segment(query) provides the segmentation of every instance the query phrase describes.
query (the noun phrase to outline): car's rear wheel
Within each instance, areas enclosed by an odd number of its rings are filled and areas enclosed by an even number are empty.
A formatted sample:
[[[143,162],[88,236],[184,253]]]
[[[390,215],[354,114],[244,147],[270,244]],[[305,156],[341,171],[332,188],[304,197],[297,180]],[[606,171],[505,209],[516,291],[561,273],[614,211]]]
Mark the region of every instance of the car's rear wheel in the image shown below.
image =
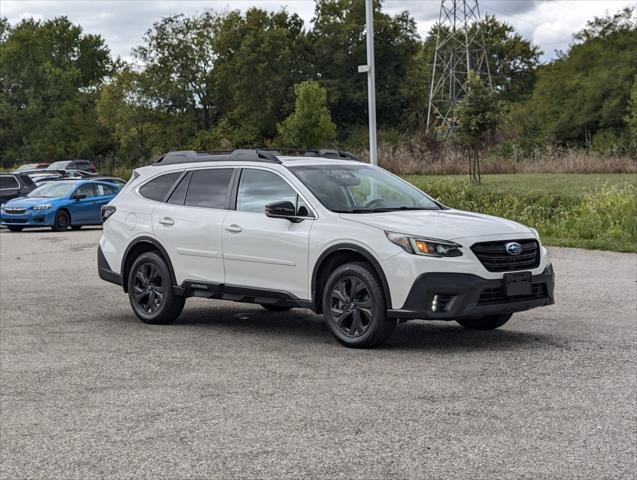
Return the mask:
[[[52,225],[52,230],[57,231],[63,231],[68,229],[70,225],[70,216],[65,210],[61,210],[57,212],[55,217],[53,227]]]
[[[387,318],[384,293],[375,273],[370,265],[364,262],[351,262],[343,265],[335,269],[327,279],[323,292],[323,310],[327,325],[339,342],[346,346],[356,348],[367,348],[379,345],[390,336],[396,324],[396,320]]]
[[[468,329],[479,330],[489,330],[496,329],[504,325],[509,321],[513,314],[511,313],[489,316],[477,319],[473,319],[457,320],[460,325]]]
[[[18,226],[7,226],[8,230],[12,232],[18,232],[22,231],[24,227]]]
[[[153,324],[169,324],[178,318],[184,308],[185,298],[174,295],[169,269],[164,260],[157,252],[147,252],[140,255],[133,263],[128,276],[128,292],[131,305],[135,313],[142,322]]]
[[[288,311],[293,307],[277,305],[261,304],[261,306],[265,309],[269,311],[276,312],[283,312]]]

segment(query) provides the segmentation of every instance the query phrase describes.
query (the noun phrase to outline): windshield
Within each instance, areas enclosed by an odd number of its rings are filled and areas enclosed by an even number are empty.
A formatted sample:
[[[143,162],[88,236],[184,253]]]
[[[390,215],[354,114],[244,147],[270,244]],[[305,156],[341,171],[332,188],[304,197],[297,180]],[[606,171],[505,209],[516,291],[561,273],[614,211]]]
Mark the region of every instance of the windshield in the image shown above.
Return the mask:
[[[53,163],[47,167],[47,170],[62,170],[66,169],[69,164],[72,163],[69,161],[58,161]]]
[[[55,183],[48,183],[44,185],[37,188],[28,194],[28,197],[36,197],[51,198],[64,197],[69,195],[76,185],[75,183],[53,182]]]
[[[440,208],[432,199],[408,183],[383,170],[363,165],[331,165],[320,166],[299,166],[289,168],[307,187],[325,207],[335,212],[346,213],[367,213],[404,210],[439,210]]]

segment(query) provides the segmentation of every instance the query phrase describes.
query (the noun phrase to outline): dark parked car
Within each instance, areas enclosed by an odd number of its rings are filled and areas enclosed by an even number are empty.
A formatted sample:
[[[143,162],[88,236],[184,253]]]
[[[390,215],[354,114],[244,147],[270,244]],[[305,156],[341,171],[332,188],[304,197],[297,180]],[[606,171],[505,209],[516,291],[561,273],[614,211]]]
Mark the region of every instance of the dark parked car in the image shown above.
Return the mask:
[[[13,198],[25,196],[37,187],[28,175],[17,173],[12,173],[10,174],[0,174],[0,203],[3,203]]]
[[[65,161],[58,161],[53,163],[47,167],[47,170],[79,170],[94,173],[96,172],[96,168],[90,161],[86,160],[67,160]]]

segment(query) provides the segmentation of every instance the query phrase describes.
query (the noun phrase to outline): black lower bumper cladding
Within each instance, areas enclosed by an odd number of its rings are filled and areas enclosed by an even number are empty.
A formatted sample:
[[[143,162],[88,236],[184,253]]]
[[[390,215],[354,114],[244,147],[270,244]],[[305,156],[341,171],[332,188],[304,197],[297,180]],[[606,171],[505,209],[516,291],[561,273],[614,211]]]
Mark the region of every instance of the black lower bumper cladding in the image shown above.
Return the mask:
[[[455,273],[426,273],[416,279],[402,308],[388,311],[388,316],[405,320],[414,319],[449,320],[473,318],[522,311],[554,303],[554,272],[550,264],[541,274],[531,277],[532,291],[530,295],[515,297],[507,297],[505,293],[504,279],[488,280],[475,275]],[[436,296],[444,300],[443,308],[433,309],[432,305]]]
[[[98,247],[97,261],[98,265],[98,274],[101,279],[117,285],[122,286],[122,276],[112,271],[100,247]]]

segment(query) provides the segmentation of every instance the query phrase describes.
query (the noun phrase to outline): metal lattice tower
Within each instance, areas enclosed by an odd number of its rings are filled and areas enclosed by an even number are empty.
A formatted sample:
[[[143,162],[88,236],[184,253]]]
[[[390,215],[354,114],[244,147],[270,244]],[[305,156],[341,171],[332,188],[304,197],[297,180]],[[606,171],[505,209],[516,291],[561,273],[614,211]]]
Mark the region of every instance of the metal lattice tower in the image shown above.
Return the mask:
[[[464,96],[464,83],[470,70],[476,71],[493,89],[490,73],[479,8],[477,0],[442,0],[437,28],[437,35],[427,116],[427,130],[445,138],[453,128],[452,114],[454,106]]]

